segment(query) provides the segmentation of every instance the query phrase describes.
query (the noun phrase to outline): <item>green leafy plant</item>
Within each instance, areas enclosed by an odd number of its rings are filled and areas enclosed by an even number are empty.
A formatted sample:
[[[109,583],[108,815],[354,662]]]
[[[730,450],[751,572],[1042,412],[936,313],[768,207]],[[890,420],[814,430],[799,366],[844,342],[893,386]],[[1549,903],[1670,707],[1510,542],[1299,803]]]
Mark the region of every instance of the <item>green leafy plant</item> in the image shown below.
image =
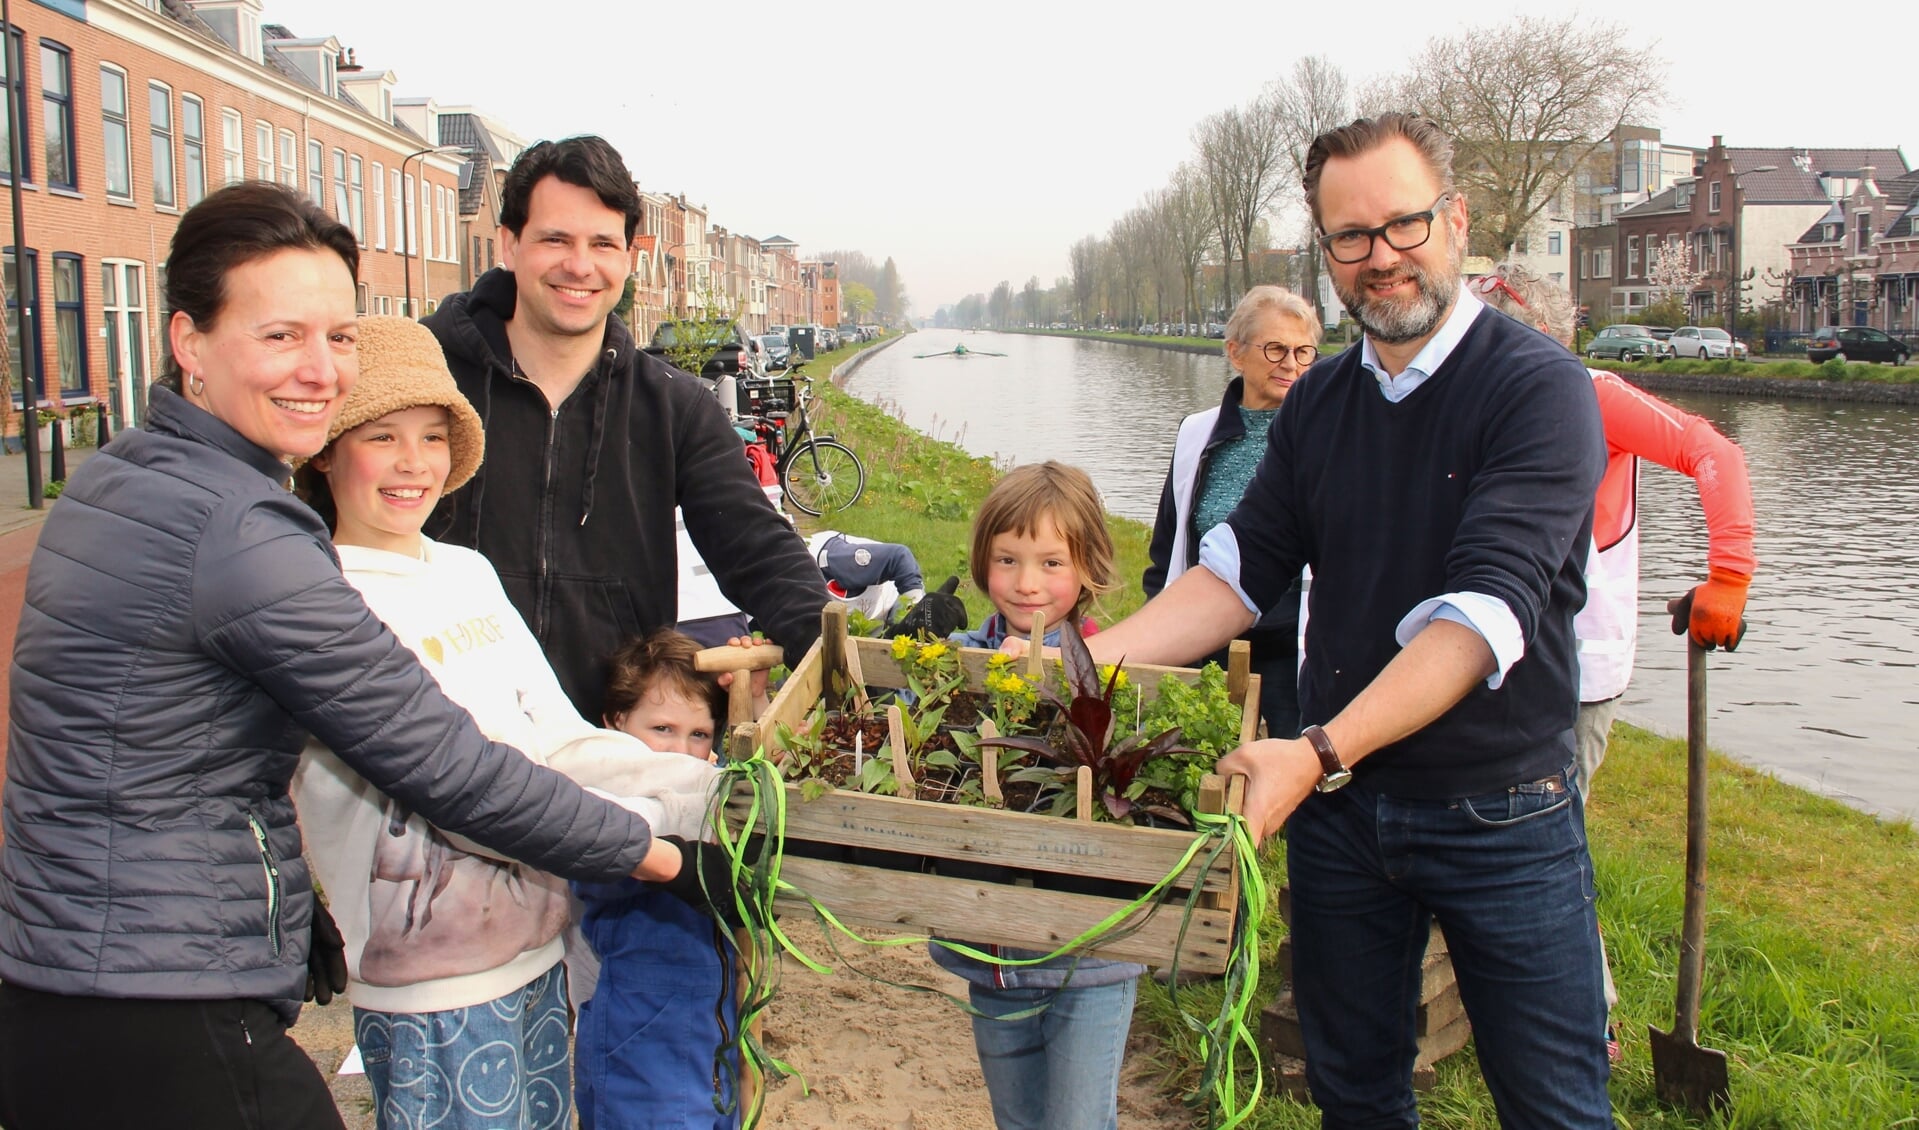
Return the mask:
[[[1063,719],[1057,744],[1042,737],[1012,736],[981,740],[979,746],[1012,748],[1036,754],[1056,768],[1037,767],[1014,774],[1014,779],[1032,779],[1036,772],[1047,774],[1068,786],[1077,776],[1078,767],[1085,766],[1092,770],[1092,788],[1105,811],[1114,819],[1129,819],[1136,808],[1183,822],[1182,815],[1164,806],[1136,804],[1147,783],[1137,779],[1142,765],[1180,750],[1181,735],[1177,727],[1150,737],[1135,731],[1115,739],[1118,724],[1113,700],[1124,673],[1116,665],[1108,668],[1103,679],[1101,668],[1094,663],[1076,625],[1069,622],[1060,625],[1060,650],[1066,681],[1073,695],[1068,701],[1046,686],[1040,693],[1060,708]]]
[[[822,737],[827,711],[823,701],[814,708],[798,731],[781,722],[776,730],[780,744],[787,750],[787,756],[781,767],[784,777],[800,781],[802,799],[811,801],[831,790],[831,785],[818,775],[832,756]]]

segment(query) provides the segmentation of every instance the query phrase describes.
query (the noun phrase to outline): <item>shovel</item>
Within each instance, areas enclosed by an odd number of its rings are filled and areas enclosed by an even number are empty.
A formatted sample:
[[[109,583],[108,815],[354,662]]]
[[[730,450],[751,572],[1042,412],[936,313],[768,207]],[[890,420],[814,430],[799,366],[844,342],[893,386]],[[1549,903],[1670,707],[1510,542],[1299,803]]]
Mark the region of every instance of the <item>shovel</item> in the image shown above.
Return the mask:
[[[1674,1025],[1670,1034],[1648,1026],[1657,1094],[1661,1101],[1686,1107],[1702,1115],[1730,1103],[1727,1057],[1723,1051],[1702,1047],[1698,1041],[1706,902],[1707,792],[1707,684],[1706,649],[1688,639],[1688,735],[1687,846],[1683,920]]]

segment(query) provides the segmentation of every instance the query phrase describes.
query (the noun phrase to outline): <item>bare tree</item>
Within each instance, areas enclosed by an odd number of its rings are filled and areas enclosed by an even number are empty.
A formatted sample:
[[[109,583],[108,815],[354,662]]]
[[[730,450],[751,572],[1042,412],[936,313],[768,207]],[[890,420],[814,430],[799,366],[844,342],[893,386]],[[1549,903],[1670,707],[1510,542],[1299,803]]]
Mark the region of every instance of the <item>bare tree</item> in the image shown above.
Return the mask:
[[[1072,245],[1069,251],[1074,306],[1079,324],[1085,326],[1091,323],[1092,301],[1097,288],[1100,253],[1098,237],[1089,235]]]
[[[987,312],[989,323],[996,328],[1004,328],[1011,323],[1014,304],[1014,293],[1010,280],[1003,280],[995,286],[987,303]]]
[[[1213,231],[1202,174],[1190,161],[1176,168],[1165,195],[1166,217],[1170,249],[1180,269],[1183,288],[1183,306],[1188,321],[1204,321],[1203,312],[1200,308],[1200,268]]]
[[[1022,301],[1025,320],[1035,326],[1042,325],[1040,306],[1040,289],[1038,276],[1034,275],[1029,277],[1022,290]]]
[[[1280,173],[1287,161],[1272,97],[1268,93],[1243,106],[1223,111],[1206,118],[1195,131],[1195,141],[1227,270],[1239,251],[1242,291],[1251,287],[1251,266],[1246,254],[1256,222],[1266,214],[1282,184]]]
[[[1290,75],[1275,82],[1270,90],[1278,123],[1295,184],[1288,194],[1296,190],[1303,204],[1304,165],[1311,144],[1320,134],[1345,123],[1353,117],[1348,82],[1343,72],[1325,56],[1310,56],[1297,60]],[[1318,309],[1318,279],[1320,272],[1320,248],[1314,236],[1316,230],[1309,216],[1308,235],[1304,245],[1306,258],[1301,268],[1304,281],[1302,295]]]
[[[1392,108],[1416,110],[1440,124],[1456,141],[1455,177],[1472,205],[1474,251],[1495,256],[1509,252],[1618,126],[1657,110],[1665,101],[1665,64],[1618,25],[1578,14],[1556,19],[1525,16],[1506,22],[1469,29],[1455,38],[1434,38],[1399,78],[1365,94],[1368,102],[1389,92]]]

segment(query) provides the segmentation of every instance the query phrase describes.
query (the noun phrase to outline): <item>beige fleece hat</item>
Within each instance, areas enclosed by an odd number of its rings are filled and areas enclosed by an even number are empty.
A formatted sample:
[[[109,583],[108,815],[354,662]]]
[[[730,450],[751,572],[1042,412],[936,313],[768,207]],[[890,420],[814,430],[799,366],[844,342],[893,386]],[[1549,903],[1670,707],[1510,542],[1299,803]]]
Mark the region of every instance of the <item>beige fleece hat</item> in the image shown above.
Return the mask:
[[[399,316],[365,316],[358,320],[359,375],[329,431],[328,444],[347,431],[395,411],[423,405],[445,406],[449,411],[451,467],[443,490],[449,494],[472,478],[484,457],[484,436],[481,420],[453,379],[439,343],[430,330],[412,319]]]

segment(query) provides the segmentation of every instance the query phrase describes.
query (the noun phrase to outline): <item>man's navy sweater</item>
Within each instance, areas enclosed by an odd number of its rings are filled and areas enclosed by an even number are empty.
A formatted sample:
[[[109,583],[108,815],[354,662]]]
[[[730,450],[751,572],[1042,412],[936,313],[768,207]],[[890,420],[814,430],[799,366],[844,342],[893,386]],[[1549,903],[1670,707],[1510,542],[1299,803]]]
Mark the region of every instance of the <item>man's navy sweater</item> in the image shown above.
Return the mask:
[[[1316,366],[1292,390],[1275,421],[1265,459],[1228,522],[1240,547],[1242,589],[1263,608],[1274,604],[1306,563],[1313,567],[1305,663],[1299,687],[1303,720],[1324,723],[1346,706],[1400,651],[1394,635],[1398,622],[1423,600],[1458,591],[1502,599],[1517,619],[1526,650],[1495,690],[1481,682],[1437,721],[1359,763],[1356,778],[1387,794],[1427,798],[1470,796],[1545,777],[1572,761],[1578,680],[1573,618],[1586,599],[1583,572],[1605,449],[1592,381],[1580,362],[1555,342],[1497,312],[1485,310],[1433,375],[1398,404],[1387,400],[1355,347]]]

